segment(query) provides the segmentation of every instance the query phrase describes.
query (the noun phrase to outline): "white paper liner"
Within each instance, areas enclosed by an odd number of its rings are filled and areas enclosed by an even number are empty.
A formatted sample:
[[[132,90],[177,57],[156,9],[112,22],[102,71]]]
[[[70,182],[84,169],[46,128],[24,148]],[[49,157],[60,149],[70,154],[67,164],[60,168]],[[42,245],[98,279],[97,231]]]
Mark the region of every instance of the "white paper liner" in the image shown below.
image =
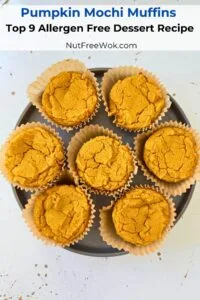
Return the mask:
[[[126,131],[133,132],[139,132],[144,131],[149,128],[151,128],[159,122],[165,115],[169,109],[171,105],[171,102],[164,86],[156,76],[146,70],[145,69],[132,66],[121,66],[111,69],[109,69],[104,75],[102,82],[102,86],[101,86],[103,102],[108,116],[111,116],[111,114],[109,110],[109,94],[111,89],[118,80],[122,80],[127,77],[140,73],[142,73],[155,82],[156,84],[160,89],[162,93],[165,100],[165,105],[163,109],[157,119],[148,126],[140,129],[129,129],[117,123],[117,120],[115,116],[111,117],[114,117],[113,123],[118,127]]]
[[[140,134],[136,136],[135,141],[135,151],[139,166],[140,166],[145,176],[148,180],[150,180],[156,184],[160,189],[162,191],[172,196],[175,196],[180,195],[190,188],[190,186],[194,184],[196,180],[200,180],[200,137],[198,133],[196,131],[185,124],[179,123],[175,121],[171,121],[160,124],[159,126],[155,126],[152,130]],[[156,177],[147,167],[143,159],[143,153],[144,145],[149,136],[151,135],[160,128],[167,127],[169,127],[167,126],[182,128],[189,131],[193,136],[196,142],[197,147],[198,159],[198,160],[193,176],[180,182],[173,183],[167,182],[164,181]]]
[[[81,62],[77,60],[70,59],[68,60],[64,60],[56,63],[51,66],[42,73],[35,81],[31,83],[28,87],[27,94],[28,92],[28,97],[31,102],[39,111],[45,120],[46,120],[58,128],[62,128],[68,132],[74,129],[80,128],[84,126],[94,118],[100,106],[100,100],[101,98],[99,84],[95,76],[95,74],[88,70],[85,65]],[[97,94],[97,103],[93,113],[89,116],[87,120],[83,121],[76,125],[72,126],[64,126],[57,123],[48,116],[45,112],[42,107],[42,95],[45,89],[51,78],[57,75],[62,72],[78,72],[82,73],[92,81],[96,88]]]
[[[67,158],[69,169],[74,179],[76,184],[80,184],[85,186],[89,191],[90,192],[97,194],[101,194],[113,196],[119,194],[130,187],[131,182],[133,178],[136,174],[138,169],[135,155],[128,144],[126,144],[126,145],[132,154],[133,159],[134,169],[131,173],[127,182],[124,186],[114,191],[106,191],[98,189],[93,188],[84,182],[79,176],[76,165],[76,158],[79,151],[83,144],[88,141],[92,138],[102,135],[111,137],[120,141],[121,143],[121,137],[117,136],[114,132],[98,125],[90,125],[88,126],[87,126],[82,129],[77,133],[75,135],[71,140],[68,146],[67,153]]]
[[[150,254],[151,253],[157,251],[165,239],[168,233],[174,225],[176,214],[175,210],[175,206],[173,202],[166,194],[162,193],[165,197],[169,204],[170,208],[171,217],[169,221],[169,223],[163,234],[161,239],[148,245],[144,246],[135,246],[132,244],[123,240],[116,232],[112,218],[112,211],[116,201],[112,201],[110,205],[106,207],[103,207],[100,211],[100,229],[99,227],[101,237],[108,245],[121,251],[122,250],[129,252],[131,254],[139,256],[144,255]],[[146,185],[138,185],[140,186],[135,186],[131,189],[140,188],[149,188],[160,193],[161,193],[158,188]]]

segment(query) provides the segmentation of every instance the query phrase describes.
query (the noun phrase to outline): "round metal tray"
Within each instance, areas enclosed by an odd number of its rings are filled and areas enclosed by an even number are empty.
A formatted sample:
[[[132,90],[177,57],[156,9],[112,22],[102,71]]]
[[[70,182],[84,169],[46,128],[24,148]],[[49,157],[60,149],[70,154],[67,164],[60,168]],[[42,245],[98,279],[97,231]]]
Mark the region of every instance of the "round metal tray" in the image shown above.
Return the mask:
[[[76,244],[66,249],[77,253],[92,256],[100,256],[104,257],[121,255],[126,253],[126,252],[115,249],[107,245],[101,238],[99,232],[99,208],[106,205],[110,203],[111,198],[107,196],[96,195],[92,195],[96,206],[96,213],[94,225],[89,233],[83,240]],[[133,138],[136,134],[126,132],[114,126],[110,118],[107,117],[105,110],[101,102],[101,106],[97,115],[91,123],[94,124],[99,124],[112,130],[122,137],[123,141],[129,143],[131,147],[133,144]],[[47,123],[40,114],[35,107],[30,104],[28,104],[24,111],[17,122],[16,126],[27,123],[27,122],[38,121],[43,123]],[[190,124],[184,112],[172,97],[170,96],[172,103],[171,107],[166,115],[162,120],[162,121],[174,120],[189,124]],[[193,185],[187,192],[180,196],[173,197],[176,207],[177,213],[177,217],[176,222],[178,221],[186,209],[189,202],[190,202],[195,186]],[[16,188],[13,188],[14,193],[20,207],[23,209],[30,195],[29,192],[22,191]],[[59,133],[63,139],[65,146],[67,146],[71,138],[78,130],[73,130],[72,132],[68,133],[60,129]],[[133,185],[142,184],[153,184],[147,181],[139,169],[138,173],[134,179]],[[103,74],[108,70],[105,68],[97,69],[92,69],[99,81],[101,81]]]

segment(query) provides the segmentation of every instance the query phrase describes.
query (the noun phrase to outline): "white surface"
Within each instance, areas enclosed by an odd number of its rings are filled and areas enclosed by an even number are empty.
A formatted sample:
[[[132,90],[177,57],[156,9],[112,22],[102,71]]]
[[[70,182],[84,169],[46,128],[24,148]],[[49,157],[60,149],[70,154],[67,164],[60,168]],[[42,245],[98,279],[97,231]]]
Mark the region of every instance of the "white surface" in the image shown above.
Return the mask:
[[[121,257],[105,258],[84,257],[58,248],[46,247],[39,241],[34,239],[21,218],[21,212],[15,200],[10,185],[0,176],[0,263],[0,299],[23,299],[56,300],[103,300],[122,299],[129,300],[160,299],[164,300],[173,299],[188,300],[192,294],[192,300],[200,299],[199,285],[200,269],[200,184],[197,184],[191,203],[183,217],[172,231],[161,249],[161,261],[156,253],[145,257],[135,257],[127,255]],[[177,53],[171,52],[122,53],[109,53],[103,52],[89,53],[85,52],[78,55],[72,52],[68,57],[78,58],[84,61],[88,67],[95,67],[116,66],[120,64],[135,64],[147,68],[156,74],[165,84],[171,94],[176,93],[175,97],[186,113],[194,128],[200,130],[200,108],[199,104],[200,92],[200,53],[194,52],[187,52]],[[59,60],[66,58],[66,53],[62,52],[25,53],[6,53],[0,52],[0,93],[1,97],[0,144],[2,144],[9,133],[14,127],[19,115],[27,104],[26,91],[27,85],[49,65]]]

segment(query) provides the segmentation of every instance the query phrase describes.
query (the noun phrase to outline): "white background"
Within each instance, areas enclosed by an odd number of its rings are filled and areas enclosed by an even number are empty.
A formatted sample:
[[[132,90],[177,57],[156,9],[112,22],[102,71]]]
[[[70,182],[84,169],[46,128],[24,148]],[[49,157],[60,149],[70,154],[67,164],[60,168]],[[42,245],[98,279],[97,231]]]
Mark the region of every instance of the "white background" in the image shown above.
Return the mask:
[[[160,260],[157,253],[143,257],[136,257],[129,255],[111,258],[98,258],[81,256],[62,249],[44,246],[40,241],[35,240],[23,222],[20,210],[15,200],[10,185],[0,176],[0,295],[0,299],[11,299],[22,300],[108,300],[141,300],[145,299],[154,300],[188,299],[199,300],[200,296],[199,284],[200,270],[200,184],[197,184],[192,200],[185,214],[170,234],[161,250]],[[120,64],[137,65],[148,69],[156,74],[165,84],[168,90],[175,98],[184,110],[190,120],[193,127],[200,131],[200,52],[162,52],[122,53],[92,52],[72,53],[58,52],[36,52],[12,53],[0,52],[0,99],[1,107],[0,130],[0,144],[2,144],[9,133],[14,127],[19,115],[27,104],[26,91],[27,85],[49,65],[64,58],[78,58],[84,61],[88,67],[99,67],[116,66]]]

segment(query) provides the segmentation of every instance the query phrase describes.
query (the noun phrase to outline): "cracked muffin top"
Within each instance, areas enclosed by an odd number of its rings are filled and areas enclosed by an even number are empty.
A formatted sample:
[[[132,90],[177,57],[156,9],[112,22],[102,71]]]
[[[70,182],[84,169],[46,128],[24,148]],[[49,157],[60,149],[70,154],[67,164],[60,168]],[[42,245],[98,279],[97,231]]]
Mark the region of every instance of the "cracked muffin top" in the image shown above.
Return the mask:
[[[134,169],[134,164],[132,154],[128,147],[126,145],[122,145],[120,141],[116,139],[106,136],[98,136],[94,138],[83,144],[77,155],[76,162],[77,170],[80,178],[90,186],[96,189],[100,190],[109,191],[113,191],[124,186],[129,179],[130,175]]]
[[[50,188],[36,196],[34,204],[33,215],[33,219],[36,226],[42,235],[53,240],[58,243],[65,245],[65,244],[69,244],[74,241],[83,234],[86,229],[87,228],[91,213],[90,205],[86,196],[82,190],[78,187],[71,185],[63,185]]]
[[[170,207],[167,199],[160,193],[149,188],[136,188],[129,191],[121,198],[115,203],[112,214],[112,217],[116,232],[123,240],[135,245],[140,246],[144,246],[156,241],[160,240],[170,221]]]
[[[31,188],[35,188],[42,187],[51,182],[60,174],[64,161],[64,153],[62,145],[59,139],[52,133],[42,126],[37,125],[30,127],[21,128],[19,132],[14,133],[12,137],[9,141],[6,147],[5,152],[5,158],[4,165],[6,169],[6,172],[10,181],[20,186]]]
[[[141,73],[139,73],[132,76],[127,77],[123,80],[119,80],[115,83],[110,91],[109,98],[109,115],[115,116],[116,122],[120,127],[126,128],[130,130],[138,130],[149,126],[158,118],[162,111],[165,105],[165,99],[163,94],[157,83],[150,78]]]
[[[183,128],[173,127],[165,127],[160,129],[159,129],[150,136],[147,140],[144,146],[144,150],[143,155],[145,163],[149,170],[160,179],[169,182],[179,182],[192,176],[196,167],[198,158],[197,150],[197,146],[194,138],[191,132]]]
[[[88,119],[93,113],[96,107],[97,101],[97,93],[96,88],[93,82],[85,75],[81,73],[75,72],[61,72],[56,76],[52,78],[46,87],[43,93],[42,98],[42,108],[51,120],[60,125],[65,126],[74,126],[79,124],[84,121],[87,121]]]

